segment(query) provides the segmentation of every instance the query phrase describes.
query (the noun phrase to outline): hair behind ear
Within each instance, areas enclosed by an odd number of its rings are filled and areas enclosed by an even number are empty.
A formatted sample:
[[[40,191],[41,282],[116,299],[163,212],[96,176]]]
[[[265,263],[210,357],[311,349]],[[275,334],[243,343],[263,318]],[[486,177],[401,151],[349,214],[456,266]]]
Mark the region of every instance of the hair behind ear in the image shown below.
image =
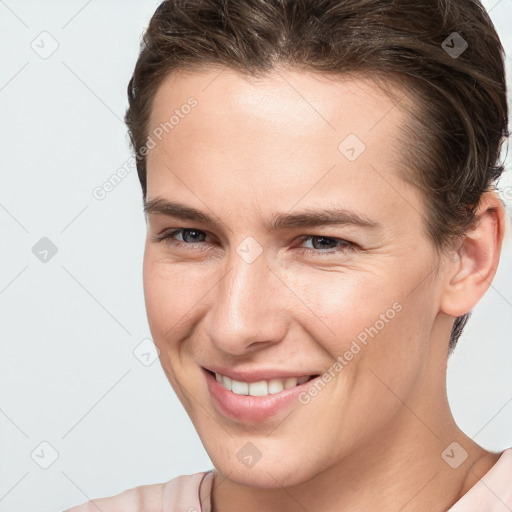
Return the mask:
[[[472,312],[469,312],[464,315],[457,317],[454,323],[451,334],[449,348],[449,355],[452,354],[466,324],[470,317]]]

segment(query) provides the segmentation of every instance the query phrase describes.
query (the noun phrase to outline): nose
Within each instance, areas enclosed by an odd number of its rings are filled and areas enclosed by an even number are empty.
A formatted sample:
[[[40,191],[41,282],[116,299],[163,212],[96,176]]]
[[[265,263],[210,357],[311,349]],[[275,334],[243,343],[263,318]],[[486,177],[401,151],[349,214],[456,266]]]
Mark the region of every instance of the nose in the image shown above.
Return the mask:
[[[214,305],[208,312],[206,322],[209,337],[215,346],[224,353],[238,356],[250,354],[281,341],[285,336],[289,319],[286,308],[287,299],[284,293],[285,286],[270,268],[263,254],[249,264],[234,252],[228,263],[228,272],[218,285],[213,297]]]

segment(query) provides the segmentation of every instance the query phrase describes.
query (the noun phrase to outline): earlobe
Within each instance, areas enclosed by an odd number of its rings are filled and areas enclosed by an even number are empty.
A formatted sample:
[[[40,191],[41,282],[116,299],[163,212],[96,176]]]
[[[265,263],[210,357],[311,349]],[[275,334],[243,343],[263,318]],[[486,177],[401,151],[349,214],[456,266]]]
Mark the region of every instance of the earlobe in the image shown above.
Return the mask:
[[[446,286],[441,301],[441,311],[455,317],[461,316],[473,309],[488,289],[495,275],[499,262],[505,228],[505,214],[503,205],[495,191],[489,191],[483,195],[476,213],[476,222],[473,228],[465,234],[461,244],[449,266]]]

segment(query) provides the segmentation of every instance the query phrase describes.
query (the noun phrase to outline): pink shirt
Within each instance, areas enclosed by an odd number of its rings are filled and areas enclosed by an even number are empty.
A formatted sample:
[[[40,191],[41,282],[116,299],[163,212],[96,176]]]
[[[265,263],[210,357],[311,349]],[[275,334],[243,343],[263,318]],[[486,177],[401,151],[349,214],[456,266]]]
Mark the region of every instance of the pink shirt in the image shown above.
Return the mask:
[[[211,512],[210,495],[213,474],[211,470],[188,475],[179,476],[165,483],[140,486],[125,491],[115,496],[88,501],[82,505],[69,509],[65,512],[123,512]],[[512,508],[512,447],[504,451],[494,466],[458,501],[446,512],[510,512]]]

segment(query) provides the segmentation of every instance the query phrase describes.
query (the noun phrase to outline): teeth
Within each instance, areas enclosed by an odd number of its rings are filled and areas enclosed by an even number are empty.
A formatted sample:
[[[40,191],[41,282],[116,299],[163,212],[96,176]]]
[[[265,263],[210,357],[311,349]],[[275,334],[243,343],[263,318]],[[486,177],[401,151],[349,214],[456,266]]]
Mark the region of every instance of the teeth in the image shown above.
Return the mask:
[[[283,391],[284,387],[282,381],[279,379],[271,379],[268,384],[268,390],[269,394],[274,394]]]
[[[222,376],[222,381],[223,385],[226,389],[231,390],[232,386],[232,379],[226,376]]]
[[[248,395],[249,393],[249,384],[245,382],[241,382],[233,380],[231,380],[231,391],[235,393],[235,394],[244,395]]]
[[[233,380],[231,378],[215,373],[216,380],[222,384],[227,389],[238,395],[263,396],[267,396],[269,394],[275,394],[287,389],[297,386],[309,380],[310,376],[303,376],[299,378],[293,377],[282,379],[271,379],[267,381],[266,380],[250,383]]]
[[[251,383],[248,386],[248,394],[252,396],[265,396],[269,394],[268,391],[268,385],[267,381],[261,381],[257,382]]]

